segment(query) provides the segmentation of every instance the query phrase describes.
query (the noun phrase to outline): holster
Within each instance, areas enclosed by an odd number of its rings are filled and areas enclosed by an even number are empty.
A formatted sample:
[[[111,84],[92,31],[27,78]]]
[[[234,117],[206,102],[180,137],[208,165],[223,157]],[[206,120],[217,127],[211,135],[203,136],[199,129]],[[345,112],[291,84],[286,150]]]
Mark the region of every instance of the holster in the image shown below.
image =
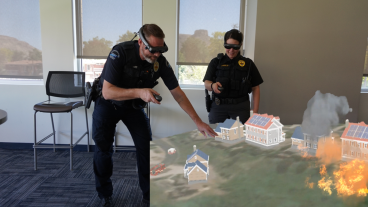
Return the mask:
[[[211,107],[212,103],[212,101],[209,94],[207,89],[205,89],[205,93],[206,97],[205,95],[206,106],[207,112],[210,112]]]
[[[99,82],[100,78],[101,77],[95,78],[91,86],[90,82],[86,82],[86,101],[86,108],[89,109],[92,101],[94,101],[98,98],[97,97],[101,95],[102,91],[100,87],[98,87]]]

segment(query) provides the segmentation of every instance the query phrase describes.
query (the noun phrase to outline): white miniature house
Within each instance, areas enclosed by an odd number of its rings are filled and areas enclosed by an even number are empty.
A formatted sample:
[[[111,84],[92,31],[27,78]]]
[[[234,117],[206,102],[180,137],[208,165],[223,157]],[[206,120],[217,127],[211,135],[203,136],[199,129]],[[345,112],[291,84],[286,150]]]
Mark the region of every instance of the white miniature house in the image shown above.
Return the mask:
[[[244,125],[239,121],[239,117],[237,117],[237,120],[230,119],[226,119],[223,123],[219,123],[216,128],[215,131],[218,135],[219,136],[215,136],[215,140],[229,142],[234,142],[242,140],[244,137],[244,131],[243,129]]]
[[[186,165],[185,163],[184,170],[184,177],[188,179],[188,183],[199,181],[207,181],[209,173],[209,166],[208,164],[209,160],[209,156],[200,150],[196,149],[196,147],[194,144],[194,151],[191,155],[187,155]]]
[[[342,145],[342,158],[357,159],[368,160],[368,126],[363,122],[359,122],[361,123],[347,123],[348,126],[345,129],[341,137]]]
[[[250,141],[261,145],[268,146],[276,145],[284,141],[285,141],[285,134],[282,130],[283,125],[280,122],[280,117],[274,117],[273,115],[261,114],[254,113],[248,120],[245,124],[245,137],[246,141]]]

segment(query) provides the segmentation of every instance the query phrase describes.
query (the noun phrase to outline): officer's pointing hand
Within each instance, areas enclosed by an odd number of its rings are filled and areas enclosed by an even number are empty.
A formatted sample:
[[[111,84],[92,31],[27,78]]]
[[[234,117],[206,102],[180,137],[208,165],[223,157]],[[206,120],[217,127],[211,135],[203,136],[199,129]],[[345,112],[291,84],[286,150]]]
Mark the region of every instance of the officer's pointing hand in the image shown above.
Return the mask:
[[[201,123],[200,121],[197,125],[198,130],[202,133],[200,134],[204,135],[206,137],[208,136],[205,134],[207,134],[211,137],[219,136],[218,135],[210,126],[205,123],[201,121]]]
[[[160,102],[156,100],[154,96],[153,95],[153,94],[160,95],[159,93],[152,89],[146,88],[142,89],[141,89],[140,93],[140,97],[143,101],[148,102],[152,102],[156,104],[160,104]]]
[[[216,82],[212,84],[212,88],[214,92],[218,94],[219,93],[220,93],[222,92],[218,90],[218,87],[222,87],[222,84],[220,82]]]

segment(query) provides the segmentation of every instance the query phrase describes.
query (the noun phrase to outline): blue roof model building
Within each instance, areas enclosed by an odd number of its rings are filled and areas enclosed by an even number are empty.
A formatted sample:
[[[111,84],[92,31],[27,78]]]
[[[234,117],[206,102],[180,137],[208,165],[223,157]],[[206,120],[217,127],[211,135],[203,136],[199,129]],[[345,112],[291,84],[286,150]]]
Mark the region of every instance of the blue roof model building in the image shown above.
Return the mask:
[[[207,172],[207,167],[201,163],[201,162],[197,160],[194,164],[193,162],[194,166],[197,165],[198,165],[198,167],[202,169],[206,174]],[[187,173],[189,174],[194,168],[194,167]]]
[[[225,122],[221,123],[219,123],[215,130],[215,132],[220,133],[221,133],[221,128],[225,128],[229,129],[233,126],[236,121],[237,120],[230,119],[226,119]]]
[[[302,131],[301,126],[297,126],[294,131],[293,135],[290,137],[293,138],[304,140],[304,135]]]
[[[197,155],[208,161],[209,156],[200,150],[199,151],[198,149],[194,151],[191,155],[187,155],[187,160],[190,160],[193,156]]]

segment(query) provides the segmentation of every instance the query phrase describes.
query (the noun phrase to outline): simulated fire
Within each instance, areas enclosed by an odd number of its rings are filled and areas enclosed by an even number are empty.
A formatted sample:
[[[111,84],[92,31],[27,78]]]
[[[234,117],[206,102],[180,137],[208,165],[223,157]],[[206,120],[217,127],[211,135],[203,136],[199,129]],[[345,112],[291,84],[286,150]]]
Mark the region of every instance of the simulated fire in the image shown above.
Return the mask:
[[[338,140],[329,137],[325,141],[319,140],[318,148],[316,154],[318,161],[319,172],[321,179],[316,182],[318,187],[329,195],[331,195],[335,190],[337,195],[343,197],[355,195],[356,196],[367,196],[368,192],[367,184],[368,180],[368,167],[367,163],[363,160],[356,159],[345,161],[341,161],[342,153],[342,146]],[[307,188],[313,189],[315,183],[311,181],[310,177],[307,177],[305,183]],[[329,173],[326,167],[327,166],[335,164],[341,162],[338,166],[338,168]]]

